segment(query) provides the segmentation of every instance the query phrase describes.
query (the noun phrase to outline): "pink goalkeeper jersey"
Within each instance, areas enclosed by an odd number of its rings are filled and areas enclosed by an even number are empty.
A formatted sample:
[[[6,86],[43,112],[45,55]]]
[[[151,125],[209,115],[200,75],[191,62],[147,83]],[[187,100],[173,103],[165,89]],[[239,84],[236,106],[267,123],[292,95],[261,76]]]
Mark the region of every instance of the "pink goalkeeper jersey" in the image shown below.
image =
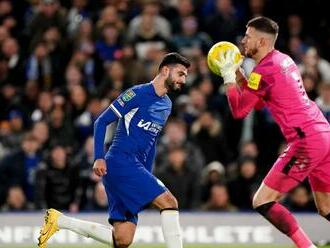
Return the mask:
[[[227,95],[233,114],[241,117],[247,114],[256,103],[261,99],[269,109],[274,119],[280,127],[285,137],[289,142],[300,135],[311,135],[318,132],[326,131],[330,131],[330,127],[327,121],[315,103],[309,99],[305,91],[299,70],[292,59],[287,55],[275,50],[273,50],[262,59],[259,64],[255,67],[248,80],[247,84],[239,89],[235,87],[230,88]],[[253,106],[248,105],[252,102]]]

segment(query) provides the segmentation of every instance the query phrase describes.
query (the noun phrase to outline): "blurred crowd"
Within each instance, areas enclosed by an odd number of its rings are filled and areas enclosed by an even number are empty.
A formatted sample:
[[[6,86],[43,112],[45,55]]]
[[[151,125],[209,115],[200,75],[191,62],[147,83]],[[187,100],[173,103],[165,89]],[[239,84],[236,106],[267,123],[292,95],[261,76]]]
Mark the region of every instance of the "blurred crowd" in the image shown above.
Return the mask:
[[[326,117],[330,122],[330,25],[324,1],[311,1],[241,0],[70,0],[0,0],[0,207],[1,211],[37,210],[52,207],[73,212],[107,210],[107,200],[101,180],[92,173],[93,155],[93,123],[101,112],[124,90],[136,84],[148,82],[156,75],[159,61],[166,52],[176,51],[189,58],[192,64],[185,87],[181,93],[170,95],[173,101],[173,112],[160,138],[154,172],[177,198],[181,209],[213,211],[251,211],[251,200],[262,179],[285,146],[285,141],[267,108],[251,112],[245,120],[234,120],[231,116],[226,97],[223,92],[221,78],[211,74],[207,67],[206,58],[207,51],[215,42],[225,40],[238,44],[245,31],[245,24],[252,17],[264,15],[272,18],[280,24],[280,34],[277,44],[277,48],[291,55],[301,70],[306,90],[310,98],[316,101]],[[309,186],[304,183],[282,200],[292,211],[311,211],[315,209]],[[107,128],[106,142],[109,147],[115,127],[114,123]],[[253,61],[246,59],[243,66],[248,76],[254,66]],[[318,19],[314,19],[313,13],[317,13]]]

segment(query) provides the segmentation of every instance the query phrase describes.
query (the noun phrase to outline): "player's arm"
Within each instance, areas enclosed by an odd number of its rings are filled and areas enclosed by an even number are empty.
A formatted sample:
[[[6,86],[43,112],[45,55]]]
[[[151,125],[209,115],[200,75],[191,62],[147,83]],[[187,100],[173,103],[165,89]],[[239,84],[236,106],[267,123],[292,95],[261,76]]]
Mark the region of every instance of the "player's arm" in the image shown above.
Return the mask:
[[[106,164],[104,158],[104,142],[106,130],[107,126],[111,123],[115,121],[120,117],[115,114],[115,113],[112,107],[114,105],[110,105],[97,119],[94,124],[94,157],[95,161],[93,166],[93,170],[97,176],[102,176],[106,174]]]
[[[118,120],[119,116],[117,115],[113,109],[113,105],[111,104],[97,119],[94,124],[94,159],[96,160],[105,158],[104,157],[104,142],[106,130],[107,126],[111,123],[117,120]]]
[[[247,85],[248,80],[247,79],[244,74],[244,70],[240,67],[236,70],[236,83],[240,86]]]
[[[226,84],[225,89],[230,108],[234,118],[238,119],[243,118],[248,115],[248,114],[260,101],[259,97],[247,90],[242,87],[240,87],[235,83],[229,83],[231,84]]]
[[[245,89],[244,85],[246,85],[247,81],[243,74],[240,70],[240,66],[243,60],[242,58],[237,64],[235,61],[235,51],[229,51],[225,54],[223,54],[218,63],[218,66],[225,85],[225,90],[230,107],[234,118],[244,118],[255,106],[259,101],[259,97],[256,95]],[[242,85],[241,87],[238,85]]]
[[[115,100],[97,119],[94,124],[94,157],[95,161],[94,164],[93,169],[96,175],[101,176],[106,175],[106,164],[104,158],[104,142],[106,130],[107,126],[111,123],[121,118],[133,108],[137,106],[138,100],[137,102],[136,92],[132,89],[128,89]]]

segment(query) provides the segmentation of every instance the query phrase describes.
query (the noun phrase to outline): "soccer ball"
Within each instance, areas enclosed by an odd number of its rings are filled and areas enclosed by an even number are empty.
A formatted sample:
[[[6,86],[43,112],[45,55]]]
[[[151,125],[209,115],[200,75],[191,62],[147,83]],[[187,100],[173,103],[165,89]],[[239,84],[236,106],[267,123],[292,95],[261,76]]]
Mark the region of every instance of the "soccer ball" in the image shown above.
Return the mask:
[[[221,76],[221,74],[218,67],[215,62],[215,60],[219,60],[220,59],[220,55],[229,49],[229,50],[233,50],[236,52],[235,57],[235,63],[238,63],[242,57],[238,48],[238,47],[233,44],[233,43],[225,41],[221,41],[213,45],[209,51],[207,57],[207,63],[210,70],[217,75]]]

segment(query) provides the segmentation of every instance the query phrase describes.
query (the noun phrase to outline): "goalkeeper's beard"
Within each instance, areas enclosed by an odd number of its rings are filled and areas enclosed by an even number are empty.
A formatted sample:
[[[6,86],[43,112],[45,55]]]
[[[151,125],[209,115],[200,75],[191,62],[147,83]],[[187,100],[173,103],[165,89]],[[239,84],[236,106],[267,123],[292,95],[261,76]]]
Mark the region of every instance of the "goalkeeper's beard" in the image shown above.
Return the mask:
[[[253,48],[247,51],[245,55],[246,57],[253,58],[255,54],[259,53],[258,52],[258,50],[255,46],[255,48]]]

